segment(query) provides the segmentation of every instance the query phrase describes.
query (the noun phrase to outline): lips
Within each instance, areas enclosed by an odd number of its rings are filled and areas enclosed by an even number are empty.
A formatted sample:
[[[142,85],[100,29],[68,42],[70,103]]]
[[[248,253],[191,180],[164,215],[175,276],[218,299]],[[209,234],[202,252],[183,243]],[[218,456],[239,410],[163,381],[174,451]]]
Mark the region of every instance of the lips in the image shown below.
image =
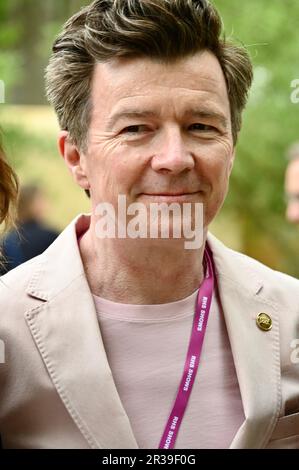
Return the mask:
[[[152,194],[148,193],[143,193],[147,196],[167,196],[171,197],[180,196],[190,196],[192,194],[197,194],[197,192],[193,193],[156,193]]]
[[[200,191],[192,192],[185,191],[182,191],[178,192],[170,192],[152,193],[141,193],[148,196],[168,196],[172,197],[179,196],[186,196],[194,194],[196,194]]]
[[[183,201],[194,200],[194,197],[200,193],[199,191],[195,192],[176,192],[148,193],[142,193],[140,196],[143,198],[150,199],[150,200],[174,202],[176,201],[180,202]]]

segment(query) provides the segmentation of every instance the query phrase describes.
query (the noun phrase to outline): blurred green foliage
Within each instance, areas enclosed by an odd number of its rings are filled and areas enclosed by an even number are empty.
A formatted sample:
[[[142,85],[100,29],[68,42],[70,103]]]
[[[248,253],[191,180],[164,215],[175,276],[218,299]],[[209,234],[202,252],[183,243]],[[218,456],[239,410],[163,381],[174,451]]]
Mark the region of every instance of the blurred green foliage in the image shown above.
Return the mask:
[[[290,226],[285,220],[284,190],[285,152],[290,143],[299,139],[298,123],[299,105],[291,102],[291,82],[299,76],[298,46],[299,42],[299,4],[297,0],[252,0],[246,3],[235,0],[213,0],[222,15],[227,37],[246,45],[254,63],[255,81],[244,117],[243,127],[236,151],[236,159],[231,181],[230,191],[222,211],[211,229],[224,241],[276,269],[282,270],[299,277],[299,228]],[[14,165],[23,179],[37,178],[47,186],[56,208],[51,220],[61,228],[77,213],[89,207],[84,195],[73,183],[57,154],[54,128],[48,131],[46,126],[31,128],[24,113],[17,120],[18,108],[9,108],[10,104],[45,104],[43,77],[54,37],[64,22],[70,15],[89,2],[81,0],[0,0],[0,78],[6,85],[6,104],[0,106],[0,118],[5,131],[8,150]],[[42,113],[40,120],[47,119]]]
[[[299,12],[299,3],[295,0],[252,0],[248,2],[240,2],[236,0],[214,0],[223,19],[227,37],[233,35],[234,39],[247,46],[253,61],[255,70],[255,79],[246,111],[242,130],[237,148],[234,170],[232,175],[230,191],[223,211],[233,213],[239,223],[243,251],[278,269],[285,270],[298,277],[299,273],[299,234],[298,229],[289,225],[284,218],[285,207],[284,200],[284,173],[286,165],[285,154],[290,143],[299,139],[298,125],[299,105],[291,103],[291,82],[299,76],[299,58],[298,54],[299,34],[298,24]]]

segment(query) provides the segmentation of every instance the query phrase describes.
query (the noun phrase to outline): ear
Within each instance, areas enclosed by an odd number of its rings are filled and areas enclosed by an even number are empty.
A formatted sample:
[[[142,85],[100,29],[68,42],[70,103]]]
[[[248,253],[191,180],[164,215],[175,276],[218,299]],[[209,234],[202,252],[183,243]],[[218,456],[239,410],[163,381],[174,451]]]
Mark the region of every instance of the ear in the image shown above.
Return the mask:
[[[68,131],[60,131],[58,139],[58,145],[60,153],[73,177],[73,178],[80,187],[86,190],[90,189],[88,178],[86,173],[85,166],[86,157],[83,153],[79,151],[76,145],[72,144],[70,140]]]

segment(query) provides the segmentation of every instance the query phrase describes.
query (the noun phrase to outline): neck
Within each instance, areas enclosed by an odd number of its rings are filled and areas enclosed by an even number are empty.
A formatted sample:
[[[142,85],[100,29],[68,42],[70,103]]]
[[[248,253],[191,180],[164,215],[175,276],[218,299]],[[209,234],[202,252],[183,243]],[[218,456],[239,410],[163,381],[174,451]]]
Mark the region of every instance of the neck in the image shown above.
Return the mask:
[[[204,243],[200,249],[192,250],[185,249],[184,240],[116,239],[100,239],[96,238],[92,220],[89,230],[85,233],[80,242],[80,251],[89,285],[93,294],[115,302],[131,304],[159,304],[177,301],[191,295],[199,286],[203,279],[203,261]]]

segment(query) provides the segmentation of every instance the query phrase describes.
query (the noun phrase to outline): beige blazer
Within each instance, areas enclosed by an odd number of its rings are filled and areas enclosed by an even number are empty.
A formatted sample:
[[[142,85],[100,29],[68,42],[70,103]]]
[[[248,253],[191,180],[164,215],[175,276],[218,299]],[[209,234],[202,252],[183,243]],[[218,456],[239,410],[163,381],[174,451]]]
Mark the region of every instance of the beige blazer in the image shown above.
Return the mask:
[[[139,448],[119,397],[106,356],[91,294],[85,275],[76,239],[75,226],[77,219],[73,221],[44,253],[2,277],[0,284],[0,343],[5,350],[5,362],[0,365],[0,432],[4,448],[101,448],[105,449],[126,448]],[[294,348],[294,342],[299,346],[299,281],[271,270],[251,259],[229,249],[209,233],[208,241],[213,252],[218,286],[234,360],[246,419],[232,441],[230,448],[299,448],[299,355]],[[263,311],[272,317],[273,329],[265,332],[258,328],[255,317]],[[84,221],[87,216],[80,216],[80,222]]]

